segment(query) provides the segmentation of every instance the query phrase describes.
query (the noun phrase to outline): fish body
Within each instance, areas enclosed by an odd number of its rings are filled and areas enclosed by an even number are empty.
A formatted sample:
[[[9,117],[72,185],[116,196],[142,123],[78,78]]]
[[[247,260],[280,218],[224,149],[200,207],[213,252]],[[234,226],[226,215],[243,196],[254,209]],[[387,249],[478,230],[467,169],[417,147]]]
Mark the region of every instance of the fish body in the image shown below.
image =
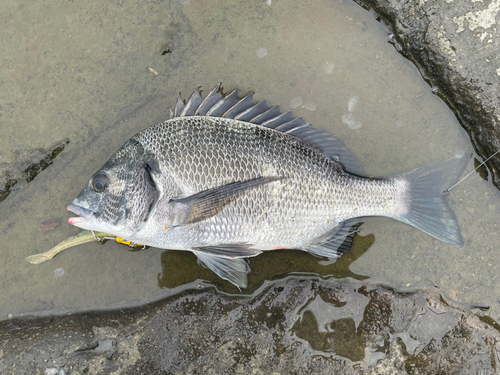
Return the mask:
[[[462,239],[456,218],[446,202],[444,192],[463,172],[467,158],[447,160],[392,177],[379,179],[364,177],[358,163],[342,141],[323,130],[315,129],[300,118],[294,118],[289,112],[282,114],[277,107],[268,108],[264,101],[254,105],[251,94],[239,100],[235,91],[223,97],[219,83],[205,99],[196,90],[185,105],[179,97],[173,118],[144,130],[132,138],[90,179],[89,184],[67,208],[79,216],[68,221],[83,229],[105,232],[133,242],[160,248],[192,251],[207,267],[239,287],[245,287],[248,266],[244,259],[273,249],[297,249],[307,251],[314,255],[330,258],[338,257],[349,248],[353,236],[351,228],[367,216],[384,216],[408,223],[447,243],[462,244]]]

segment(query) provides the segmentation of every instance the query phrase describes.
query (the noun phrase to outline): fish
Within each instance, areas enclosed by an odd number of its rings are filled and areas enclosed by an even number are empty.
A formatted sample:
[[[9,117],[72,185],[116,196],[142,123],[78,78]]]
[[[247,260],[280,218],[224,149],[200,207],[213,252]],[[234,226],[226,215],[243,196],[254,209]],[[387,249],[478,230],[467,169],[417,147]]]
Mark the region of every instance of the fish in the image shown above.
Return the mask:
[[[327,131],[313,127],[301,117],[294,117],[290,111],[281,113],[279,106],[268,107],[265,100],[255,103],[251,92],[240,99],[237,89],[224,95],[221,82],[203,98],[199,86],[186,102],[179,95],[170,119],[145,129],[127,141],[90,179],[86,186],[66,209],[78,216],[69,218],[68,222],[82,229],[108,233],[134,243],[163,249],[192,251],[201,263],[239,288],[245,288],[250,268],[247,259],[268,251],[279,249],[299,249],[318,257],[336,259],[351,248],[357,227],[369,216],[386,216],[410,225],[446,243],[462,245],[463,240],[456,216],[447,202],[448,189],[464,173],[469,157],[453,157],[389,177],[379,178],[365,176],[360,163],[344,142]]]

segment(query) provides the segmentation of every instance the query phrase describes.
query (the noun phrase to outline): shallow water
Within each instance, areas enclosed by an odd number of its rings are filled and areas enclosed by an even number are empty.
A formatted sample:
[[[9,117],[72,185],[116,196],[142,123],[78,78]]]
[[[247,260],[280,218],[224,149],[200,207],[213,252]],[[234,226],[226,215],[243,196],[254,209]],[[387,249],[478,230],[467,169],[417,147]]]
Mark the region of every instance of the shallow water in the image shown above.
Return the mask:
[[[254,90],[256,99],[280,105],[282,110],[294,109],[295,114],[343,139],[359,158],[369,175],[389,175],[471,150],[470,142],[447,106],[433,93],[412,64],[399,55],[388,41],[388,31],[363,9],[349,1],[285,2],[209,2],[169,1],[69,3],[57,0],[48,4],[26,2],[0,5],[0,49],[0,90],[1,164],[16,163],[32,149],[46,149],[69,138],[64,151],[30,183],[20,184],[0,205],[2,245],[0,319],[27,314],[45,315],[139,305],[190,289],[214,283],[221,292],[238,293],[237,289],[197,264],[194,254],[156,249],[132,251],[111,241],[102,246],[95,242],[68,250],[38,267],[25,262],[26,256],[47,250],[80,230],[67,224],[67,206],[88,181],[89,177],[134,133],[168,118],[180,90],[186,98],[199,84],[207,91],[222,80],[226,92],[239,87],[243,94]],[[318,264],[318,259],[297,251],[277,251],[251,259],[248,294],[253,293],[270,281],[294,274],[335,278],[351,277],[384,284],[401,291],[436,286],[450,304],[490,306],[489,314],[499,322],[500,306],[495,290],[500,287],[497,219],[500,213],[498,190],[475,173],[453,190],[449,199],[462,228],[465,244],[461,247],[444,244],[411,227],[386,219],[377,219],[360,232],[353,250],[331,265]],[[40,225],[51,218],[62,222],[55,229],[43,232]],[[471,161],[466,171],[474,169]]]

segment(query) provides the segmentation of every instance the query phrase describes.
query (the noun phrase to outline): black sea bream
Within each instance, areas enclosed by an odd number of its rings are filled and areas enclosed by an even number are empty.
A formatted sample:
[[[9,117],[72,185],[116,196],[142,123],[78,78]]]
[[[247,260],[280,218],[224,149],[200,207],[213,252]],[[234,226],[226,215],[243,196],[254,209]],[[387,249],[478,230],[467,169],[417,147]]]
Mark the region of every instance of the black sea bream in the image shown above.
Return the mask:
[[[450,159],[387,178],[364,178],[355,158],[341,141],[326,131],[313,128],[301,118],[294,118],[290,112],[281,113],[278,107],[269,108],[264,101],[254,105],[251,94],[239,100],[236,90],[223,97],[220,83],[203,99],[197,89],[185,104],[179,96],[172,118],[142,131],[128,141],[90,180],[88,184],[67,209],[79,216],[68,219],[69,223],[84,229],[105,232],[136,243],[160,248],[191,251],[209,268],[221,277],[240,287],[246,287],[249,268],[244,259],[274,249],[299,249],[321,257],[336,258],[349,249],[354,234],[352,229],[366,216],[386,216],[409,224],[446,243],[463,244],[460,229],[454,214],[445,199],[445,192],[463,172],[469,157]]]

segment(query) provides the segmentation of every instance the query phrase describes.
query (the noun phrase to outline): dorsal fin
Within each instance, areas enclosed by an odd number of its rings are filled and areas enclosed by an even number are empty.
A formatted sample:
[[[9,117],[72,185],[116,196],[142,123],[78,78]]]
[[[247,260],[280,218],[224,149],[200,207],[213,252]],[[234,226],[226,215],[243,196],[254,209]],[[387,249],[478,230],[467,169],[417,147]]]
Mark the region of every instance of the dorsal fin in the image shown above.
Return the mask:
[[[226,118],[233,119],[248,108],[252,106],[253,104],[253,93],[250,93],[240,100],[233,106],[220,117],[222,117]]]
[[[202,102],[203,101],[200,94],[200,90],[201,86],[198,86],[198,89],[193,92],[185,106],[180,115],[180,117],[187,116],[193,116],[196,111]]]
[[[207,116],[218,117],[222,117],[224,113],[239,101],[238,96],[238,90],[233,90],[232,92],[227,95],[221,100],[215,104],[214,105],[207,113]]]
[[[195,116],[199,116],[206,115],[206,114],[215,104],[223,99],[223,98],[222,94],[220,90],[222,82],[219,82],[203,101],[198,108],[195,113]]]
[[[238,97],[238,89],[224,96],[221,91],[223,83],[219,82],[204,99],[200,94],[200,85],[190,97],[185,105],[179,93],[173,117],[196,116],[222,117],[251,123],[274,129],[302,139],[320,149],[336,161],[343,165],[347,171],[359,175],[365,174],[358,160],[341,140],[335,137],[325,130],[314,128],[300,117],[296,119],[290,111],[281,114],[278,106],[268,107],[265,100],[255,104],[253,100],[253,92],[240,99]]]
[[[173,117],[180,117],[181,115],[182,110],[183,110],[185,105],[182,99],[181,94],[180,92],[179,94],[176,105],[174,110]]]
[[[236,116],[235,117],[236,120],[250,122],[256,116],[269,109],[266,104],[266,101],[264,100],[252,106],[240,113]]]
[[[260,114],[249,121],[252,123],[259,124],[259,125],[271,118],[277,116],[281,113],[279,107],[279,105],[277,105]]]
[[[301,118],[294,118],[294,119],[290,121],[280,125],[275,128],[275,129],[280,131],[284,133],[289,133],[294,130],[302,128],[308,127],[311,125],[305,121]]]
[[[293,120],[294,118],[291,112],[292,111],[288,111],[270,119],[262,123],[261,125],[270,128],[276,128],[281,125],[288,122]]]

